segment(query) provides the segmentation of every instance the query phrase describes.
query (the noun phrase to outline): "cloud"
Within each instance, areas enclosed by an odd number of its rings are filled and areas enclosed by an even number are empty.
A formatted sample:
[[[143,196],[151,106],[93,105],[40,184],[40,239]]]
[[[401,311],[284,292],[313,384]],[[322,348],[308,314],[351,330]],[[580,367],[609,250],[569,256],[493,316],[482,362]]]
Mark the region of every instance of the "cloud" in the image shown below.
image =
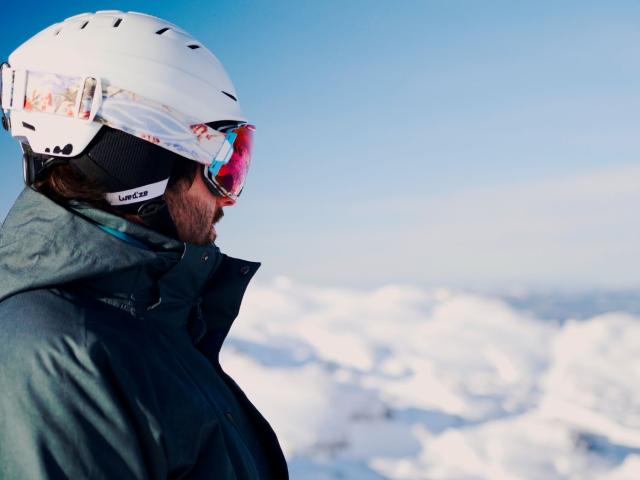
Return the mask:
[[[290,463],[293,478],[395,478],[399,479],[450,478],[508,479],[515,478],[633,478],[638,478],[640,464],[632,458],[640,452],[640,372],[636,367],[640,318],[624,313],[610,313],[590,317],[583,321],[547,322],[510,306],[498,298],[443,289],[390,286],[370,290],[325,288],[302,285],[282,277],[271,283],[251,286],[240,314],[220,355],[223,367],[234,377],[274,426]]]

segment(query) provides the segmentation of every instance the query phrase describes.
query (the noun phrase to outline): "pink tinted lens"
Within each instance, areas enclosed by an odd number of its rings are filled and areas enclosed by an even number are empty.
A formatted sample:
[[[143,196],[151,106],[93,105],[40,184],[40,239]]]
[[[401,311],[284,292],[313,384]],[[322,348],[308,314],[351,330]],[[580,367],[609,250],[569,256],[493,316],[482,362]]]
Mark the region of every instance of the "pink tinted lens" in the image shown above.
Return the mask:
[[[251,125],[244,125],[234,130],[237,136],[233,144],[234,151],[228,162],[222,166],[215,177],[215,181],[223,190],[228,195],[235,198],[240,194],[243,188],[250,165],[253,134],[255,127]]]

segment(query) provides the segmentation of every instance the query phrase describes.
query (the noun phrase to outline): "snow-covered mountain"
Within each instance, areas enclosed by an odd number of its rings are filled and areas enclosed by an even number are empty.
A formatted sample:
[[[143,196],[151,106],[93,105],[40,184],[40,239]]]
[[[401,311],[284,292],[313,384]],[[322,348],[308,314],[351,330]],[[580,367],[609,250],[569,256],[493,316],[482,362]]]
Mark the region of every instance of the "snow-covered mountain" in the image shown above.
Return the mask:
[[[447,290],[391,286],[369,291],[310,287],[280,277],[271,283],[251,285],[240,314],[223,349],[222,364],[270,421],[284,446],[293,480],[359,479],[553,479],[636,480],[640,478],[640,318],[630,311],[614,311],[576,318],[539,318],[535,307],[542,299],[529,302]]]

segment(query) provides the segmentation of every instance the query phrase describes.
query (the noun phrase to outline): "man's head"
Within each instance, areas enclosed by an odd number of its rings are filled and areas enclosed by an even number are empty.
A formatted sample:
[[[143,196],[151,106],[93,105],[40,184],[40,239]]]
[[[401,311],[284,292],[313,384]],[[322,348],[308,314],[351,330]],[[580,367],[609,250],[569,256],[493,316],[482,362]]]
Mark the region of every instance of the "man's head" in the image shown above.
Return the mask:
[[[242,189],[249,164],[253,128],[247,124],[240,110],[235,91],[221,64],[211,52],[185,31],[161,19],[131,12],[106,11],[69,18],[42,31],[14,51],[2,69],[2,105],[4,113],[9,113],[11,134],[19,140],[25,152],[25,181],[57,197],[85,200],[126,217],[140,221],[161,232],[191,243],[208,243],[216,239],[213,224],[221,217],[222,207],[234,204]],[[63,175],[103,190],[96,198],[68,195],[79,189],[64,189]]]
[[[175,228],[175,237],[184,242],[200,245],[206,245],[214,242],[217,235],[214,225],[224,216],[224,207],[235,205],[235,200],[212,192],[207,186],[199,163],[186,160],[181,160],[174,164],[168,184],[163,196],[169,214]],[[76,168],[72,160],[68,163],[54,166],[44,172],[34,184],[34,188],[48,196],[57,202],[63,204],[70,200],[79,200],[101,209],[139,223],[145,224],[144,219],[135,212],[126,213],[113,207],[105,199],[105,194],[109,191],[95,179],[91,179]]]

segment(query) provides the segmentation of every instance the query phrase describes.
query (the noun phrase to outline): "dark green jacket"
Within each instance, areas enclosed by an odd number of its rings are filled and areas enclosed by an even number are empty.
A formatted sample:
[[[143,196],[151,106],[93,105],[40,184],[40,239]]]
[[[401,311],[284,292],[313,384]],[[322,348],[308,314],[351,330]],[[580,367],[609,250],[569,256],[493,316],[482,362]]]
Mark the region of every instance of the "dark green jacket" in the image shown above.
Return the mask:
[[[68,210],[30,189],[24,189],[0,230],[0,479],[5,480],[69,479],[114,480],[141,479],[288,479],[286,463],[274,432],[232,379],[221,369],[217,355],[238,311],[245,289],[260,264],[227,257],[214,246],[187,245],[167,238],[124,219],[76,203]],[[146,249],[99,229],[98,224],[122,231],[144,243]]]

